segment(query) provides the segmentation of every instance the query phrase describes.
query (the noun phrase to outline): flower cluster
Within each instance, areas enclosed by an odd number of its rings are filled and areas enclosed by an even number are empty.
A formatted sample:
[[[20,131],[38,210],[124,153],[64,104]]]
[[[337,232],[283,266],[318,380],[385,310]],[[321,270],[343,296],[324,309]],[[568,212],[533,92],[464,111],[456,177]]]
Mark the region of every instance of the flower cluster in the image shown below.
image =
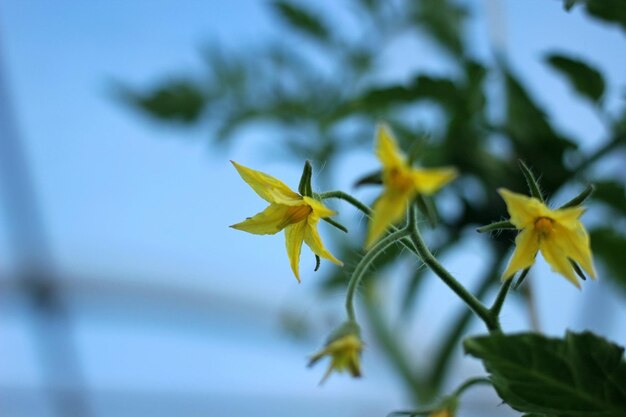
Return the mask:
[[[364,246],[367,251],[361,259],[350,279],[346,298],[347,322],[331,335],[324,348],[310,358],[310,366],[325,357],[330,357],[330,364],[322,382],[334,371],[339,372],[347,371],[354,377],[361,376],[360,357],[363,346],[354,310],[353,299],[359,283],[373,260],[393,244],[401,244],[414,253],[480,317],[490,331],[500,330],[498,317],[512,278],[518,272],[523,270],[518,285],[535,261],[537,253],[541,253],[553,270],[580,288],[577,275],[584,278],[583,271],[592,278],[596,277],[588,234],[579,219],[586,210],[579,204],[587,197],[582,194],[565,207],[551,209],[544,202],[535,179],[526,166],[521,164],[533,197],[529,197],[501,188],[497,191],[506,203],[510,220],[482,227],[482,231],[514,228],[518,230],[513,254],[502,276],[504,283],[494,305],[488,309],[461,285],[436,259],[422,240],[416,220],[420,199],[432,195],[457,177],[457,170],[451,167],[431,168],[415,168],[403,153],[388,126],[381,123],[377,128],[375,138],[375,153],[381,165],[382,192],[370,208],[349,195],[339,191],[317,194],[311,190],[311,166],[307,162],[297,193],[276,178],[236,163],[232,162],[241,177],[269,206],[259,213],[230,227],[255,234],[275,234],[284,230],[288,257],[294,276],[300,281],[299,263],[302,244],[306,243],[316,256],[342,266],[341,262],[324,245],[317,228],[319,221],[323,220],[343,230],[348,231],[329,217],[337,214],[323,204],[323,199],[333,197],[340,198],[352,204],[370,218]],[[440,417],[454,415],[455,406],[447,406],[437,409],[430,415]],[[405,218],[404,226],[397,226]]]

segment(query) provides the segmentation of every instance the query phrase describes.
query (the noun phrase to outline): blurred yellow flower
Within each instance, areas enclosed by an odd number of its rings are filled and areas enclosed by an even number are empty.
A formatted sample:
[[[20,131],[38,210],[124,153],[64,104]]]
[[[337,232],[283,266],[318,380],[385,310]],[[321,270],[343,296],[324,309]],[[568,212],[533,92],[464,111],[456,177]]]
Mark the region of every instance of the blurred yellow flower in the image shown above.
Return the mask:
[[[325,374],[320,383],[323,383],[330,375],[334,371],[341,373],[346,369],[354,377],[361,377],[360,362],[360,356],[363,346],[362,342],[358,336],[353,333],[349,333],[338,338],[327,344],[324,349],[313,355],[310,359],[309,366],[312,366],[324,356],[330,356],[331,362]]]
[[[370,222],[365,247],[369,248],[384,234],[388,227],[401,219],[404,215],[410,201],[418,194],[431,195],[455,178],[457,174],[455,169],[451,168],[427,169],[414,168],[410,166],[404,155],[400,150],[389,127],[383,123],[377,127],[376,140],[376,154],[382,165],[382,176],[384,191],[374,204],[372,218]]]
[[[510,218],[510,222],[521,231],[516,238],[516,247],[511,259],[502,277],[503,280],[509,279],[518,271],[530,267],[534,262],[537,252],[540,250],[544,258],[551,266],[553,271],[560,273],[576,286],[581,287],[570,260],[575,262],[583,268],[589,276],[595,279],[596,275],[592,259],[589,236],[579,219],[585,210],[582,206],[552,210],[536,198],[525,196],[502,188],[497,190],[506,203]]]
[[[317,229],[317,225],[320,219],[334,215],[335,213],[313,198],[301,195],[293,191],[281,181],[273,177],[231,161],[244,181],[262,198],[271,204],[266,209],[252,217],[231,226],[236,229],[255,234],[274,234],[284,229],[285,231],[287,253],[290,261],[291,268],[296,278],[300,283],[299,268],[299,262],[302,244],[306,243],[315,254],[341,266],[342,262],[338,260],[324,247]]]
[[[428,415],[430,416],[427,417],[452,417],[454,414],[448,408],[444,408],[436,411]]]

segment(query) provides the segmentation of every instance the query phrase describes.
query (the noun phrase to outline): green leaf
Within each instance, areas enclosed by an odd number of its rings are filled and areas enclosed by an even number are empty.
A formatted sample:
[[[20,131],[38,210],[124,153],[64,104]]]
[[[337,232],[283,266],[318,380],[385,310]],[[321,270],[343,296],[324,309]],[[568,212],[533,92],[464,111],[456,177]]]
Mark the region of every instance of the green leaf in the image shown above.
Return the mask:
[[[445,108],[450,109],[455,106],[460,95],[459,90],[452,80],[445,78],[432,77],[423,75],[419,75],[408,85],[394,85],[382,87],[376,87],[366,91],[347,104],[347,108],[342,111],[347,112],[355,111],[370,112],[374,112],[392,106],[412,103],[419,100],[431,100],[439,104]]]
[[[284,1],[275,1],[272,5],[275,10],[282,19],[293,28],[307,35],[320,40],[327,40],[329,37],[329,31],[327,27],[318,16],[290,2]]]
[[[532,162],[533,170],[541,175],[543,192],[548,195],[553,194],[563,183],[571,178],[571,173],[563,166],[563,159],[566,151],[577,147],[574,143],[559,133],[557,133],[550,123],[545,111],[535,101],[520,81],[507,68],[503,68],[505,77],[506,103],[506,119],[504,129],[512,144],[517,158]]]
[[[607,180],[608,181],[602,181],[594,182],[595,190],[593,197],[593,200],[600,201],[626,216],[626,189],[623,183],[620,182]]]
[[[168,83],[161,86],[150,92],[143,94],[134,92],[127,88],[123,87],[117,87],[119,96],[125,101],[135,107],[156,118],[168,121],[179,121],[191,123],[197,120],[202,112],[206,104],[204,95],[196,85],[188,81],[182,80]]]
[[[594,102],[599,102],[604,94],[605,88],[605,82],[603,76],[599,71],[583,61],[559,54],[551,54],[546,57],[546,61],[554,69],[566,77],[572,86],[578,93]]]
[[[414,13],[414,17],[416,24],[427,30],[430,35],[443,47],[457,57],[462,57],[464,53],[463,34],[462,32],[464,21],[467,15],[467,11],[452,1],[446,0],[422,0],[409,2],[409,6],[415,8]]]
[[[544,414],[557,417],[626,417],[626,362],[623,356],[625,349],[589,332],[577,333],[568,332],[564,339],[549,338],[535,333],[526,333],[510,335],[498,334],[467,339],[464,343],[466,353],[482,360],[484,366],[490,374],[495,388],[502,399],[513,408],[522,412]]]
[[[626,31],[626,2],[623,0],[586,0],[586,12],[593,17],[606,22],[616,24]]]
[[[624,254],[626,254],[626,236],[619,233],[614,229],[610,228],[601,228],[590,231],[590,235],[592,250],[595,257],[603,263],[607,270],[610,279],[614,280],[622,289],[626,290],[626,269],[624,266]]]

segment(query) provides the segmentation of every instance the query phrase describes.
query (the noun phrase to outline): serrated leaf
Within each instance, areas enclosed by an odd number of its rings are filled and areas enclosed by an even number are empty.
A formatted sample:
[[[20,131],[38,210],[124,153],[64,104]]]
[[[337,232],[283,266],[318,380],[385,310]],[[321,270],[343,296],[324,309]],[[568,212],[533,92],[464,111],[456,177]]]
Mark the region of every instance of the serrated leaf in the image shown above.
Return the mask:
[[[592,250],[595,257],[603,263],[607,270],[610,279],[617,283],[622,288],[626,291],[626,270],[623,258],[626,253],[626,237],[613,229],[607,228],[601,228],[590,231],[590,235]]]
[[[527,333],[510,335],[498,334],[467,339],[464,343],[465,352],[481,360],[490,375],[495,388],[502,399],[512,407],[521,412],[543,414],[558,417],[626,417],[626,362],[623,356],[625,349],[589,332],[577,333],[568,332],[564,339],[550,338],[534,333]]]
[[[329,31],[327,27],[318,16],[307,10],[290,2],[284,1],[275,1],[272,5],[280,17],[293,28],[315,38],[322,40],[328,39],[329,35]]]
[[[572,86],[578,93],[594,102],[600,101],[605,91],[605,82],[603,76],[599,71],[583,61],[559,54],[551,54],[546,57],[546,62],[559,72],[566,77]]]

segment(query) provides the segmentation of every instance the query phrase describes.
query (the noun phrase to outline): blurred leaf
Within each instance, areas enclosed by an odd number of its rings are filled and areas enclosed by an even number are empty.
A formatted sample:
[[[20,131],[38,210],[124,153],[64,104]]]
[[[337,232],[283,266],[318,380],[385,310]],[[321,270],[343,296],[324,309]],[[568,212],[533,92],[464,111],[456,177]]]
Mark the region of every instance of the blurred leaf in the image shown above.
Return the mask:
[[[592,199],[600,201],[625,215],[626,215],[626,188],[623,183],[615,181],[608,180],[606,181],[598,181],[594,182],[595,190]]]
[[[196,122],[205,107],[205,98],[203,94],[197,86],[189,81],[182,80],[166,83],[150,92],[143,94],[134,92],[124,87],[119,87],[118,92],[123,100],[156,118],[168,121],[178,121],[188,123]]]
[[[392,106],[412,103],[419,100],[424,100],[428,99],[436,102],[447,108],[455,107],[454,105],[459,98],[459,92],[453,81],[449,79],[419,75],[408,85],[394,85],[383,87],[376,87],[364,92],[358,97],[348,103],[348,109],[343,110],[348,112],[352,111],[371,112]]]
[[[576,4],[581,2],[583,0],[564,0],[564,8],[566,11],[570,11]]]
[[[481,359],[500,397],[508,404],[518,411],[552,415],[560,417],[611,417],[626,416],[626,364],[623,355],[625,349],[589,332],[577,333],[568,332],[564,339],[549,338],[535,333],[527,333],[511,335],[497,334],[467,339],[464,343],[466,353]]]
[[[307,10],[288,1],[276,1],[271,4],[274,9],[283,20],[293,28],[303,33],[319,40],[327,40],[329,37],[329,31],[327,27],[318,16]]]
[[[610,279],[626,290],[626,269],[624,265],[624,254],[626,254],[626,237],[615,230],[611,228],[601,228],[590,231],[590,235],[593,255],[605,265]]]
[[[551,126],[545,113],[531,97],[524,87],[511,72],[505,69],[504,73],[505,77],[506,102],[507,110],[505,126],[505,130],[510,138],[516,153],[514,157],[528,161],[532,161],[531,168],[538,173],[542,180],[542,185],[549,196],[559,187],[570,178],[571,174],[563,164],[564,153],[568,150],[576,148],[574,143],[556,132]]]
[[[623,0],[585,0],[586,10],[588,14],[598,19],[621,26],[622,30],[626,30],[626,2]]]
[[[467,14],[466,10],[453,2],[448,0],[422,0],[409,2],[415,9],[414,16],[416,23],[426,29],[431,36],[456,57],[461,58],[464,54],[464,48],[462,32],[463,28],[463,24]]]
[[[566,77],[574,89],[580,94],[596,102],[600,101],[605,91],[605,82],[603,76],[598,70],[579,60],[568,57],[558,54],[551,54],[546,57],[547,62],[556,70]]]

